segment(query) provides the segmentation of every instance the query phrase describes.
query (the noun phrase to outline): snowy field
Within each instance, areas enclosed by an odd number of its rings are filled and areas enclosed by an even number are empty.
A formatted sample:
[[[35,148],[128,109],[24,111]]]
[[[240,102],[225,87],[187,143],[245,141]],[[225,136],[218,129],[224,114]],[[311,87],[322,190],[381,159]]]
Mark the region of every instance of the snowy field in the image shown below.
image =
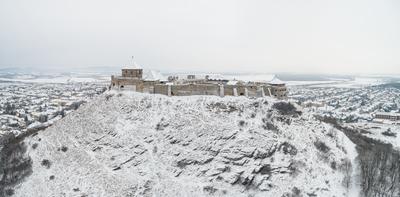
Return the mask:
[[[329,87],[340,88],[362,88],[372,86],[381,85],[389,82],[393,82],[394,81],[390,78],[382,77],[355,77],[354,79],[350,80],[344,80],[332,79],[324,81],[287,81],[287,85],[292,86],[305,86],[317,88]],[[400,82],[400,79],[396,80],[395,78],[394,82]]]

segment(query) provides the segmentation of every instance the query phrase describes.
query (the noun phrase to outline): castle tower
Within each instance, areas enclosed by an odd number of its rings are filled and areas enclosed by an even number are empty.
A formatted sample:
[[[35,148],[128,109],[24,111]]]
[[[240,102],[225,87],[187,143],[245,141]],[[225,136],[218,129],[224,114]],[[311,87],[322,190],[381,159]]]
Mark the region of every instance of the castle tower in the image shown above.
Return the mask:
[[[132,65],[128,66],[129,68],[122,69],[122,77],[133,78],[142,79],[143,75],[143,70],[137,63],[133,61],[133,55],[132,58]]]

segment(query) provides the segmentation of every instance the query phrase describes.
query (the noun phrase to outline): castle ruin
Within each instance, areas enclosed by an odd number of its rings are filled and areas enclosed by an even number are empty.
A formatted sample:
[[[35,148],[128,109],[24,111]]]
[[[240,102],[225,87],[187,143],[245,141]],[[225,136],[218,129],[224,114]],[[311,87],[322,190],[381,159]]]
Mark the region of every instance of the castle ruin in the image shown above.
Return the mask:
[[[145,93],[156,94],[161,94],[171,96],[209,95],[222,96],[235,96],[258,97],[270,96],[280,99],[287,99],[287,89],[285,83],[274,76],[271,81],[257,82],[248,82],[240,80],[229,80],[219,75],[192,75],[170,76],[166,79],[160,74],[154,71],[149,71],[145,74],[142,69],[134,63],[134,68],[122,69],[122,73],[121,76],[111,76],[111,88],[119,90],[128,90]]]

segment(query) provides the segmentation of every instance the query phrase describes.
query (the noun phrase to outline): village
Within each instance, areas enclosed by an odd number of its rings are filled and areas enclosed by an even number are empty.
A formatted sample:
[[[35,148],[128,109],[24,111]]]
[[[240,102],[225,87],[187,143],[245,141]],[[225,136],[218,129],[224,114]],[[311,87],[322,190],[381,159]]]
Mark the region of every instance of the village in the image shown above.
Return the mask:
[[[6,131],[4,130],[12,131],[18,135],[30,130],[41,130],[51,125],[56,121],[64,117],[71,112],[79,108],[80,105],[87,102],[96,96],[101,94],[106,90],[106,86],[101,83],[67,83],[65,84],[37,83],[4,82],[3,80],[0,84],[0,130]]]
[[[219,74],[185,74],[173,75],[166,78],[160,73],[155,71],[149,70],[144,71],[144,70],[134,62],[133,65],[128,68],[122,69],[120,76],[111,75],[111,82],[110,89],[123,90],[128,90],[145,93],[154,94],[161,94],[171,96],[207,95],[224,96],[262,97],[267,96],[273,97],[279,99],[287,99],[288,92],[285,83],[273,75],[271,78],[258,81],[248,81],[235,78],[231,79]]]

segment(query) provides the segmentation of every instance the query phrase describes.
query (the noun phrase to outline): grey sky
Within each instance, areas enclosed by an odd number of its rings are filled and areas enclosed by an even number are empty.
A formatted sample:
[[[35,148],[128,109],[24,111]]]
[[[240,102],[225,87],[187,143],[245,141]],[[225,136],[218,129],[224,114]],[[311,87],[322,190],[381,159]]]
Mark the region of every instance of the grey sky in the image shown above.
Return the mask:
[[[16,66],[77,68],[91,66],[111,66],[120,67],[129,63],[131,54],[135,56],[137,62],[151,68],[163,70],[172,69],[176,70],[268,72],[351,73],[400,73],[400,0],[284,0],[280,1],[272,0],[160,0],[130,1],[114,0],[0,0],[0,68]]]

